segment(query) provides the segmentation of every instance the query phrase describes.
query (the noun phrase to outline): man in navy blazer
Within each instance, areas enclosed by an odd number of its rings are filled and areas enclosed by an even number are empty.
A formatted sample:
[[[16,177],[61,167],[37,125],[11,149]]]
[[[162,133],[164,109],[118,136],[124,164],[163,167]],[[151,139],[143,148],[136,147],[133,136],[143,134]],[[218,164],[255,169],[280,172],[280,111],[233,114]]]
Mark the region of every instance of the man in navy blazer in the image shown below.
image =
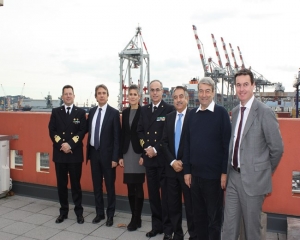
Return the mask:
[[[118,161],[121,128],[119,111],[113,108],[107,104],[109,93],[108,88],[103,84],[95,86],[95,97],[99,105],[90,110],[87,123],[88,125],[87,129],[89,133],[88,135],[87,150],[87,161],[90,160],[96,208],[96,217],[91,221],[95,224],[106,218],[104,212],[103,189],[102,186],[104,176],[107,195],[108,205],[106,211],[107,219],[106,226],[113,226],[113,219],[115,211],[116,198],[115,193],[115,187],[116,169]]]
[[[163,87],[161,81],[157,80],[153,80],[150,84],[150,96],[153,103],[143,106],[141,109],[141,114],[137,130],[140,141],[140,143],[144,150],[143,156],[146,173],[150,206],[152,215],[151,217],[152,223],[152,230],[145,235],[148,237],[153,237],[164,232],[164,240],[172,239],[172,232],[173,232],[170,220],[168,216],[167,196],[165,176],[165,158],[162,149],[161,139],[162,137],[165,120],[167,114],[174,110],[173,106],[164,102],[162,99],[163,91]],[[161,196],[160,193],[160,188],[161,190]]]
[[[72,198],[75,206],[74,210],[77,217],[77,222],[80,224],[84,223],[82,201],[82,194],[80,180],[82,171],[83,153],[83,145],[82,141],[86,132],[86,114],[84,110],[73,105],[75,96],[72,85],[67,85],[63,87],[62,94],[62,98],[64,105],[60,107],[52,109],[52,113],[50,118],[49,127],[48,125],[50,137],[53,143],[53,159],[55,166],[57,181],[57,186],[60,205],[60,214],[55,223],[60,223],[64,221],[64,219],[68,218],[69,207],[68,198],[68,174],[70,179],[72,194]]]
[[[187,106],[189,100],[189,96],[186,88],[178,85],[174,90],[173,95],[174,105],[177,110],[170,113],[166,116],[162,141],[164,155],[166,159],[165,164],[167,181],[168,207],[169,215],[172,225],[174,234],[173,236],[173,240],[184,240],[184,235],[182,227],[182,195],[183,193],[188,231],[190,236],[189,240],[197,240],[193,218],[192,199],[190,189],[185,183],[184,179],[182,158],[183,154],[186,131],[186,126],[187,126],[189,110]],[[179,137],[178,149],[176,153],[176,133]],[[178,123],[181,128],[179,134],[176,131]],[[181,124],[177,122],[181,120]],[[179,120],[180,113],[181,115]]]

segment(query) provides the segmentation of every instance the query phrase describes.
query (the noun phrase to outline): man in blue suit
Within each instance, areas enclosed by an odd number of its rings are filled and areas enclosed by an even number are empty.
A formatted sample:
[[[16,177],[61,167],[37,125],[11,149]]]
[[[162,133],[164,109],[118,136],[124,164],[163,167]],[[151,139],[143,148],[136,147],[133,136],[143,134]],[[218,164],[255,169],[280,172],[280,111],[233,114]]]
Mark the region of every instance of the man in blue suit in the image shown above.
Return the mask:
[[[120,121],[119,111],[113,108],[107,104],[109,94],[108,89],[104,84],[95,86],[95,97],[99,105],[90,110],[87,123],[88,127],[87,157],[87,161],[90,160],[96,208],[96,217],[91,221],[95,224],[106,218],[104,212],[103,189],[102,186],[104,176],[107,193],[108,206],[106,212],[107,217],[106,226],[112,226],[116,203],[115,188],[116,169],[118,161],[121,128]]]

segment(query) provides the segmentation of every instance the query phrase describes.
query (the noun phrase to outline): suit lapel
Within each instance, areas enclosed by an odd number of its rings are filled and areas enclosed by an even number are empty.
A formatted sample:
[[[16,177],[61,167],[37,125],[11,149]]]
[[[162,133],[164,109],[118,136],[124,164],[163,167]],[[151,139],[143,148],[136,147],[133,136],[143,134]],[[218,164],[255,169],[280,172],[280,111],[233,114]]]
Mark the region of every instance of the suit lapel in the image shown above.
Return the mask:
[[[242,142],[244,135],[245,137],[250,128],[253,123],[253,122],[257,115],[257,111],[256,111],[258,107],[257,104],[256,100],[255,98],[250,109],[250,112],[249,112],[247,120],[244,128],[243,133],[241,140]]]
[[[234,134],[236,126],[238,116],[239,112],[239,109],[241,109],[236,107],[232,112],[232,136],[234,136]]]
[[[73,107],[73,108],[71,112],[70,116],[66,117],[67,121],[67,125],[69,125],[74,121],[78,111],[78,108],[74,106]],[[76,120],[78,120],[77,118]]]
[[[129,126],[131,130],[132,125],[133,126],[136,126],[138,123],[140,112],[140,107],[139,105],[133,120],[131,126]],[[129,122],[128,120],[128,124],[130,125]],[[129,113],[130,115],[130,112]]]
[[[61,118],[64,124],[67,125],[68,123],[68,118],[66,114],[65,107],[63,106],[61,106],[59,111],[59,115]]]
[[[170,128],[169,132],[171,133],[170,136],[171,139],[170,144],[171,149],[174,156],[176,156],[175,151],[175,130],[174,132],[175,127],[176,115],[177,111],[173,111],[175,112],[170,115],[169,128]]]
[[[111,108],[108,104],[107,107],[104,117],[102,125],[100,131],[101,131],[100,134],[100,139],[102,134],[102,129],[105,128],[106,125],[108,121],[109,117],[109,116],[111,113]]]
[[[155,122],[157,121],[157,117],[163,112],[165,108],[164,103],[162,100],[161,103],[159,105],[158,109],[156,111],[152,112],[152,104],[151,107],[151,116],[149,124],[149,127]]]

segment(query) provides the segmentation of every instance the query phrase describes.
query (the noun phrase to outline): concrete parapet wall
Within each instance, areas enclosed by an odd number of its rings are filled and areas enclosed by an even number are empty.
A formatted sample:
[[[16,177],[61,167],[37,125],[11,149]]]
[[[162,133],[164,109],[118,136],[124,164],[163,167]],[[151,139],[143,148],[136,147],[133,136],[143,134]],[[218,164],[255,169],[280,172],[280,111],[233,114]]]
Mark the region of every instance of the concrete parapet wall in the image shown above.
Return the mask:
[[[50,161],[52,158],[52,143],[49,137],[48,129],[48,125],[50,117],[50,113],[6,112],[0,112],[0,135],[19,135],[19,140],[10,140],[10,149],[19,150],[23,150],[23,170],[11,169],[11,178],[15,181],[27,183],[39,184],[47,186],[56,186],[55,167],[52,161],[49,162],[49,172],[36,172],[36,152],[45,152],[50,154]],[[284,153],[281,161],[273,176],[273,192],[266,197],[263,207],[264,212],[288,215],[296,216],[300,216],[300,194],[292,193],[292,171],[300,171],[300,147],[299,143],[300,129],[300,119],[279,119],[280,128],[284,143]],[[93,192],[90,166],[89,162],[86,166],[84,162],[81,182],[83,190],[89,192]],[[119,196],[127,196],[127,189],[123,182],[123,168],[117,167],[116,192]],[[146,186],[144,183],[145,197],[148,198]],[[84,140],[84,152],[86,145],[86,137]]]

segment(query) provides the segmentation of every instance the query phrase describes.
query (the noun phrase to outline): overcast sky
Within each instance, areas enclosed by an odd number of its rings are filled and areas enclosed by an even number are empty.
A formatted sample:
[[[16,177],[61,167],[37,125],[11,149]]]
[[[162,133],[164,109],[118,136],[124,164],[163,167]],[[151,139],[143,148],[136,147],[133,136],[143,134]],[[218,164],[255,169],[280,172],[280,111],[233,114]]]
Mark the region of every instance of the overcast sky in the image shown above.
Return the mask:
[[[94,102],[94,86],[103,83],[108,86],[110,93],[109,104],[117,108],[117,97],[119,93],[119,60],[118,53],[122,51],[134,35],[138,24],[142,27],[142,34],[150,55],[150,79],[161,79],[166,88],[187,83],[192,77],[203,77],[203,71],[192,27],[197,26],[199,38],[203,44],[206,57],[212,57],[216,63],[217,60],[211,37],[214,33],[224,65],[225,59],[220,38],[223,37],[229,51],[229,42],[233,46],[239,67],[241,65],[236,46],[240,47],[246,67],[250,66],[271,82],[282,82],[287,91],[293,91],[293,82],[300,66],[300,33],[299,29],[300,17],[300,0],[251,0],[203,1],[153,0],[149,1],[135,0],[120,1],[84,0],[4,0],[4,6],[0,8],[0,81],[7,95],[20,95],[25,82],[24,96],[41,99],[50,92],[54,100],[60,96],[63,85],[70,84],[75,87],[75,102],[81,105],[89,98],[89,103]],[[272,87],[265,91],[275,91]],[[132,80],[137,84],[137,77]],[[4,95],[0,88],[0,96]]]

